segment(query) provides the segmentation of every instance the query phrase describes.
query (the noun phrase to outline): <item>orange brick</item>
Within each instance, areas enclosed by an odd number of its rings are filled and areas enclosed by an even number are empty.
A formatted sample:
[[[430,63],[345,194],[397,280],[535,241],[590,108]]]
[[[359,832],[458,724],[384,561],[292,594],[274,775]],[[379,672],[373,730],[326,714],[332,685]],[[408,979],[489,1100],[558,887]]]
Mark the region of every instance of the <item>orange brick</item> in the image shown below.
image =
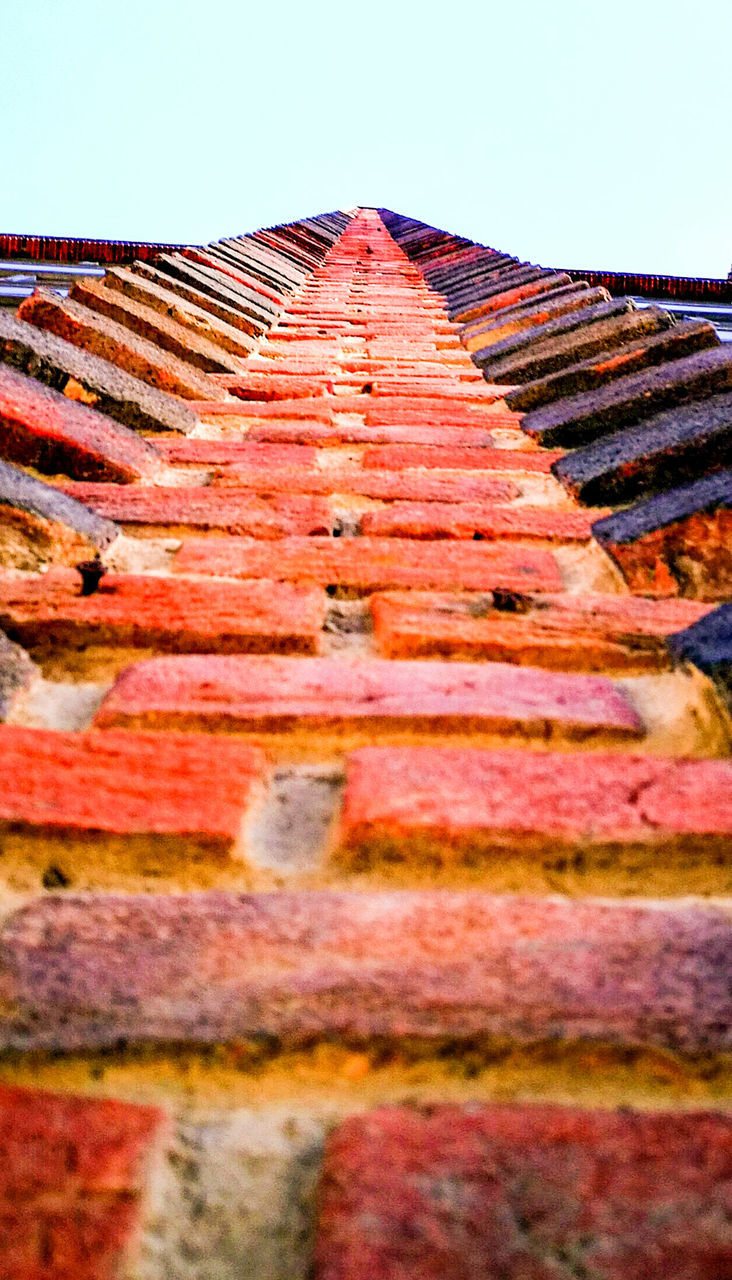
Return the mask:
[[[151,648],[177,652],[230,653],[255,652],[316,653],[327,599],[321,590],[305,585],[272,582],[226,583],[107,573],[95,593],[80,596],[81,578],[74,570],[54,569],[42,576],[0,577],[0,627],[27,645],[97,645]]]
[[[105,836],[145,839],[145,848],[166,850],[174,838],[179,859],[194,847],[205,849],[210,855],[228,855],[239,838],[242,820],[266,767],[259,751],[237,741],[213,740],[197,735],[141,733],[124,731],[70,733],[8,725],[0,727],[0,826],[4,831],[39,836],[93,836],[99,841]]]
[[[591,541],[593,518],[582,512],[553,511],[549,509],[526,506],[505,510],[488,503],[474,503],[465,501],[453,503],[433,502],[416,503],[396,502],[385,508],[364,513],[361,523],[363,534],[371,536],[393,536],[421,539],[437,539],[442,538],[498,540],[502,539],[535,540],[555,543]]]
[[[548,550],[523,546],[463,543],[425,545],[408,539],[292,537],[269,543],[251,538],[212,538],[188,540],[177,554],[173,566],[177,573],[215,575],[225,577],[282,579],[310,581],[327,586],[350,588],[358,592],[401,587],[442,588],[459,587],[488,590],[495,587],[517,590],[558,591],[562,586],[556,562]]]
[[[371,605],[377,647],[384,656],[393,658],[444,657],[498,661],[577,671],[658,671],[670,665],[666,637],[694,623],[712,607],[688,601],[661,602],[626,596],[580,595],[502,596],[480,595],[411,592],[374,594]]]
[[[642,724],[624,696],[602,677],[557,674],[531,668],[521,669],[501,664],[464,664],[422,661],[395,663],[372,658],[355,664],[330,658],[242,657],[175,657],[149,659],[125,670],[105,698],[94,722],[100,726],[166,727],[273,731],[368,728],[370,732],[404,730],[453,733],[517,731],[521,734],[581,738],[604,733],[622,739],[641,735]]]
[[[403,445],[376,445],[365,449],[362,462],[363,466],[393,470],[414,467],[437,467],[453,469],[468,469],[503,470],[550,473],[553,462],[563,455],[560,451],[540,450],[534,451],[494,449],[481,447],[454,447]]]
[[[289,535],[330,534],[333,522],[328,504],[321,499],[304,495],[277,494],[267,498],[260,498],[248,491],[238,492],[231,488],[215,489],[208,487],[137,487],[100,484],[69,484],[62,487],[64,491],[97,513],[122,524],[148,526],[149,531],[163,529],[168,532],[177,529],[213,530],[265,539],[276,539]]]

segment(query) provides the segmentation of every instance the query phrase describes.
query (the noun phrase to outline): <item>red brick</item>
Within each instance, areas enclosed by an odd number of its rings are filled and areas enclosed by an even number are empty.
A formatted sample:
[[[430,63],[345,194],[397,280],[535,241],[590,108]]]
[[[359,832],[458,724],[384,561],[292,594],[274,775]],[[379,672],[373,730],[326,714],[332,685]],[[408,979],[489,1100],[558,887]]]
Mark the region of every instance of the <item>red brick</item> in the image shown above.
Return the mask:
[[[581,856],[579,875],[612,857],[616,889],[622,884],[629,857],[636,875],[647,862],[650,875],[660,854],[665,863],[677,854],[697,855],[714,867],[732,851],[732,763],[726,760],[686,760],[642,756],[439,748],[373,748],[358,751],[348,757],[346,798],[340,833],[339,858],[361,867],[387,862],[455,864],[476,858],[500,875],[507,855],[518,855],[528,869],[565,870],[570,859]],[[730,876],[723,872],[727,891],[732,887]],[[635,886],[647,891],[647,877]]]
[[[396,1106],[349,1118],[327,1140],[319,1197],[319,1218],[314,1275],[317,1280],[366,1280],[387,1276],[407,1280],[554,1280],[562,1277],[634,1280],[663,1276],[670,1280],[721,1280],[732,1273],[732,1242],[727,1201],[732,1187],[732,1119],[718,1112],[610,1111],[515,1105],[438,1106],[421,1111]]]
[[[21,319],[53,333],[69,342],[111,362],[146,383],[160,390],[192,400],[219,400],[226,394],[219,391],[215,382],[189,364],[164,351],[154,343],[138,336],[122,325],[86,308],[78,303],[45,290],[36,290],[19,308],[18,314]]]
[[[148,1159],[163,1122],[162,1114],[152,1108],[114,1101],[70,1096],[2,1085],[0,1089],[0,1267],[5,1280],[111,1280],[127,1257],[138,1227]]]
[[[405,729],[441,733],[502,732],[581,739],[603,734],[620,739],[638,737],[643,728],[624,696],[602,677],[559,674],[498,664],[464,664],[421,661],[396,663],[374,659],[352,663],[330,658],[242,657],[175,657],[149,659],[125,670],[105,698],[94,722],[100,726],[168,727],[271,732],[356,728],[391,733]]]
[[[273,421],[250,427],[248,439],[283,443],[287,441],[326,445],[343,444],[391,444],[439,446],[450,449],[462,446],[490,447],[495,443],[491,431],[475,426],[434,425],[430,422],[384,425],[343,420],[338,422]]]
[[[106,573],[96,593],[80,596],[81,576],[73,570],[54,569],[41,576],[0,577],[0,627],[28,645],[97,645],[150,648],[176,652],[229,653],[245,652],[316,653],[327,599],[321,590],[305,585],[268,582],[228,583]]]
[[[223,372],[236,373],[242,366],[241,361],[210,340],[159,311],[126,296],[118,290],[107,288],[104,282],[91,277],[75,281],[70,296],[84,306],[105,316],[181,359],[206,372],[213,373]]]
[[[178,573],[310,581],[329,586],[350,588],[358,592],[401,587],[490,589],[496,587],[517,590],[558,591],[562,586],[556,562],[548,550],[503,544],[452,543],[448,546],[427,545],[407,539],[296,537],[283,538],[275,544],[244,538],[210,539],[189,539],[177,554],[173,566]]]
[[[228,855],[239,838],[242,820],[265,768],[262,754],[244,743],[195,735],[142,733],[123,731],[73,733],[6,725],[0,728],[0,828],[38,837],[85,835],[117,836],[145,841],[145,849],[165,851],[174,837],[183,872],[186,852],[201,847],[212,855]]]
[[[232,394],[242,400],[260,402],[295,399],[317,396],[332,392],[332,378],[326,373],[316,376],[305,377],[301,375],[284,374],[277,371],[280,361],[271,361],[272,370],[265,372],[251,372],[248,368],[226,382],[227,387]]]
[[[75,897],[55,894],[27,904],[3,923],[0,968],[4,997],[0,1045],[24,1049],[91,1050],[119,1044],[224,1043],[301,1049],[320,1041],[436,1051],[483,1045],[554,1045],[554,1053],[581,1043],[626,1056],[644,1048],[690,1059],[728,1052],[731,1039],[728,972],[732,954],[730,913],[714,905],[673,906],[443,891],[324,893],[310,891],[250,895],[216,894]]]
[[[69,484],[62,487],[64,491],[99,514],[125,525],[143,525],[154,531],[161,528],[168,532],[175,530],[220,531],[264,539],[277,539],[289,535],[329,534],[333,523],[328,502],[306,495],[277,494],[263,499],[248,491],[238,492],[234,488],[191,487],[134,487],[99,484]]]
[[[493,449],[480,447],[453,447],[405,445],[376,445],[365,450],[362,462],[364,467],[382,468],[392,470],[414,467],[437,467],[455,469],[507,470],[514,471],[549,473],[553,462],[562,455],[561,451],[539,450],[535,451]]]
[[[155,447],[121,424],[85,405],[78,403],[5,365],[0,365],[0,447],[3,457],[47,474],[64,473],[78,479],[114,480],[123,483],[154,476],[160,468],[162,460]]]
[[[395,536],[428,540],[441,538],[501,540],[506,539],[536,540],[555,543],[591,541],[593,517],[581,511],[561,511],[525,506],[507,510],[488,503],[472,503],[464,501],[452,503],[433,502],[415,503],[394,503],[385,508],[364,513],[361,524],[363,534],[371,536]]]
[[[318,451],[310,445],[253,443],[248,440],[220,440],[190,439],[183,441],[168,439],[159,441],[158,447],[171,464],[213,465],[250,467],[259,465],[266,470],[283,467],[302,468],[315,465]]]
[[[281,468],[269,470],[263,467],[240,469],[237,464],[218,469],[212,479],[213,487],[239,487],[262,493],[276,492],[357,495],[384,500],[411,499],[426,503],[444,501],[480,501],[494,503],[507,503],[519,495],[519,488],[510,480],[489,475],[435,469],[428,472],[417,470],[391,473],[354,467],[337,470],[333,468]]]
[[[445,657],[499,661],[576,671],[653,671],[671,665],[665,638],[697,621],[711,607],[690,602],[658,602],[637,597],[587,594],[524,596],[495,605],[491,596],[411,592],[373,595],[371,605],[377,647],[383,656],[392,658]]]

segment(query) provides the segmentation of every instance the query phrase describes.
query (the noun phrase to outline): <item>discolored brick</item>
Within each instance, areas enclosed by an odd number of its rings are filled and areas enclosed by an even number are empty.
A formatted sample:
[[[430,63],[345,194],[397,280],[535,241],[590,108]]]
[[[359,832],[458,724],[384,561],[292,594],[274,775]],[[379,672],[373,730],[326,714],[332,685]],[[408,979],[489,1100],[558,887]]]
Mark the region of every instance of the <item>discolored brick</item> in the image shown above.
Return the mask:
[[[6,920],[2,932],[3,1011],[0,1020],[0,1044],[18,1049],[91,1050],[115,1045],[234,1044],[290,1048],[311,1046],[319,1041],[438,1051],[443,1047],[552,1044],[557,1055],[573,1044],[596,1044],[621,1054],[654,1049],[692,1058],[730,1050],[728,967],[732,937],[728,913],[713,905],[672,906],[451,892],[323,893],[308,891],[253,895],[211,894],[77,898],[59,895],[30,903]]]
[[[0,545],[3,555],[4,567],[35,568],[46,562],[71,563],[86,555],[107,549],[121,532],[114,523],[95,514],[78,501],[10,464],[0,461]]]
[[[153,309],[215,343],[232,354],[246,358],[256,346],[256,338],[225,322],[194,302],[183,298],[171,288],[172,282],[158,283],[130,270],[115,267],[107,270],[104,279],[105,288],[122,293],[127,297]]]
[[[214,381],[175,356],[163,351],[156,344],[138,336],[122,325],[86,308],[69,298],[63,298],[49,291],[38,289],[20,305],[18,314],[20,318],[118,366],[136,378],[164,392],[192,400],[217,400],[223,396]]]
[[[585,309],[572,311],[549,319],[527,331],[522,330],[491,341],[492,330],[487,330],[486,335],[489,339],[485,348],[473,348],[473,360],[481,367],[495,362],[514,361],[519,374],[513,381],[524,382],[528,378],[522,373],[526,362],[548,358],[550,367],[539,372],[551,372],[552,358],[577,344],[589,344],[589,349],[574,358],[580,360],[603,349],[603,343],[613,344],[613,339],[631,330],[629,340],[636,336],[638,327],[641,333],[669,327],[673,322],[669,314],[655,307],[638,312],[628,298],[602,300]],[[500,319],[493,322],[494,326],[500,325]]]
[[[18,702],[35,681],[38,671],[28,654],[17,644],[13,643],[4,633],[0,631],[0,720],[5,720]]]
[[[539,541],[557,544],[569,542],[589,542],[592,535],[592,519],[582,512],[553,511],[546,508],[523,506],[512,509],[503,509],[487,503],[481,504],[462,501],[453,503],[435,502],[416,503],[396,502],[378,510],[366,512],[361,521],[362,533],[368,536],[396,536],[417,539],[436,539],[443,538],[499,540],[506,539]]]
[[[283,493],[261,498],[246,490],[238,491],[234,488],[190,487],[135,487],[101,484],[64,485],[64,490],[99,514],[125,525],[145,526],[149,529],[215,531],[258,538],[279,538],[292,535],[329,535],[333,522],[328,503],[321,498]]]
[[[732,603],[722,605],[673,637],[670,642],[671,652],[676,660],[695,666],[714,681],[724,701],[732,712]]]
[[[557,1106],[452,1104],[420,1110],[394,1106],[348,1118],[327,1140],[318,1200],[319,1214],[314,1280],[363,1280],[386,1275],[405,1280],[500,1280],[523,1277],[539,1280],[573,1276],[637,1280],[656,1273],[672,1280],[719,1280],[732,1269],[732,1247],[726,1203],[732,1172],[732,1121],[721,1112],[591,1110]]]

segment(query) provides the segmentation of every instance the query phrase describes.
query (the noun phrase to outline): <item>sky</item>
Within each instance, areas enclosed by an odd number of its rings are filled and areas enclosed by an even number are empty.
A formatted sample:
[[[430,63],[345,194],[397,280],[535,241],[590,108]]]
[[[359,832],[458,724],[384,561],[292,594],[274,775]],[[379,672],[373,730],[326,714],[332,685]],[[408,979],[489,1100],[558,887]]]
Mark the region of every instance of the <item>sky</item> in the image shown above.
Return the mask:
[[[732,265],[732,0],[613,0],[512,0],[431,4],[402,0],[257,0],[24,0],[5,9],[0,29],[4,49],[0,63],[0,232],[198,243],[337,208],[381,205],[548,266],[726,277]]]

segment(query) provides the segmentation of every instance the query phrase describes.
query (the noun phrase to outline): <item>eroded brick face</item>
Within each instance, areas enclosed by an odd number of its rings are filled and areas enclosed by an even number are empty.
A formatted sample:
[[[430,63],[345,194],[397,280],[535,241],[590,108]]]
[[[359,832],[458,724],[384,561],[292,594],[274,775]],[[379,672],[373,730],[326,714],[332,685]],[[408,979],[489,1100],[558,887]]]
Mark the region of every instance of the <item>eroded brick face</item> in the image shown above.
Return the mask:
[[[732,636],[729,531],[730,356],[706,321],[687,321],[385,211],[328,214],[205,246],[168,250],[77,283],[68,299],[42,289],[0,323],[0,1078],[0,1277],[16,1280],[116,1280],[124,1276],[316,1275],[319,1280],[546,1280],[726,1280],[732,1273],[729,1215],[732,914],[730,910]]]

